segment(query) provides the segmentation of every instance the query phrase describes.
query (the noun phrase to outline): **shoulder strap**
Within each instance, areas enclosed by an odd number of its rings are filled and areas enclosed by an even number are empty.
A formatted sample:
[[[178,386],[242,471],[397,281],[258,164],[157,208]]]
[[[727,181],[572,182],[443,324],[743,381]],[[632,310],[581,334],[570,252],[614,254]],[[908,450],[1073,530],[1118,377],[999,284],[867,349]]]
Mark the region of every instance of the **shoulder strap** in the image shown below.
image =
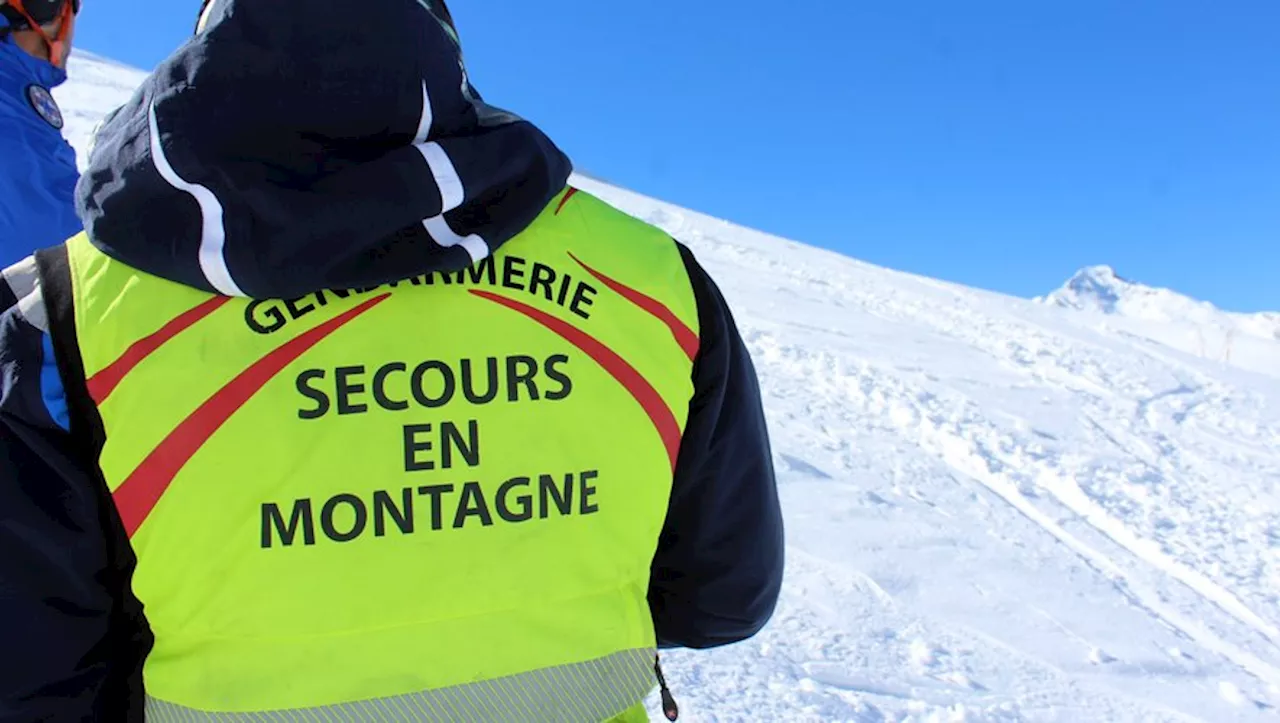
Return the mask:
[[[48,318],[48,328],[55,354],[58,371],[63,382],[71,423],[71,432],[79,447],[86,455],[86,460],[96,465],[105,440],[105,433],[101,418],[87,388],[83,363],[79,350],[75,321],[74,290],[66,245],[36,251],[35,256],[42,294]]]
[[[98,508],[106,545],[108,566],[99,582],[112,594],[113,604],[110,638],[102,643],[110,651],[111,667],[100,695],[102,708],[124,723],[143,723],[145,719],[142,666],[153,644],[153,637],[139,601],[131,587],[131,579],[137,560],[98,463],[106,439],[101,417],[88,391],[76,334],[73,283],[66,245],[60,245],[34,253],[48,318],[48,332],[51,338],[59,374],[63,383],[71,424],[71,434],[80,457],[78,463],[91,473],[96,482],[93,492],[99,499]]]

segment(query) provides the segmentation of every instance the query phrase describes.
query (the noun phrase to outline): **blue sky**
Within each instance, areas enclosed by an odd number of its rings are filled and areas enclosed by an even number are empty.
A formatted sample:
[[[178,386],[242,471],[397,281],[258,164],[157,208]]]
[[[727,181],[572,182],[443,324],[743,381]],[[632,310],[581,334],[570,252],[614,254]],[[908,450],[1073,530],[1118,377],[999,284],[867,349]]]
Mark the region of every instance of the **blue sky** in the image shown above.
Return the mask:
[[[536,121],[572,155],[580,169],[625,187],[773,233],[834,249],[874,263],[1024,296],[1050,291],[1081,266],[1106,263],[1133,280],[1171,287],[1237,311],[1280,310],[1280,5],[1276,0],[1076,0],[1072,2],[851,0],[624,2],[617,0],[451,0],[475,83],[487,99]],[[195,0],[86,0],[77,45],[144,68],[152,67],[188,35],[199,3]],[[359,1],[352,3],[353,30],[359,26]]]

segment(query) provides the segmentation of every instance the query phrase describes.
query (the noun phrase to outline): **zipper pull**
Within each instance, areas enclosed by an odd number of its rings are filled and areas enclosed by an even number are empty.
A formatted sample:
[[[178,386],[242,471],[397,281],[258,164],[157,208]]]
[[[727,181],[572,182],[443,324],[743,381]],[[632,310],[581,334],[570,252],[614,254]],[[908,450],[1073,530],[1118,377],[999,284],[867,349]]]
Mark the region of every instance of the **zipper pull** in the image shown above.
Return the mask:
[[[679,717],[679,708],[672,694],[667,685],[660,663],[660,658],[655,655],[655,662],[654,669],[660,688],[660,692],[662,704],[663,712],[668,721],[675,722]]]

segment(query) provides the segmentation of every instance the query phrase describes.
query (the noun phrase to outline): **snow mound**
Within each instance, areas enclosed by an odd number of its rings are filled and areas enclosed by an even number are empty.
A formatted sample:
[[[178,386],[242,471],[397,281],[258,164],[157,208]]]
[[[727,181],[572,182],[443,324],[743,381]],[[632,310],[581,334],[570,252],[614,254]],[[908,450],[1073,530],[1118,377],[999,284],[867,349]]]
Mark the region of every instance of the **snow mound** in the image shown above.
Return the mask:
[[[1164,290],[1147,290],[1103,268],[1088,269],[1042,304],[885,269],[751,230],[580,176],[573,183],[687,242],[723,287],[755,359],[768,411],[788,528],[789,577],[771,627],[749,642],[710,652],[671,652],[663,661],[687,721],[1085,721],[1274,721],[1280,718],[1280,364],[1275,341],[1264,338],[1269,317],[1247,320]],[[59,100],[86,122],[127,97],[140,73],[82,53]],[[1220,322],[1237,336],[1227,364],[1219,350],[1196,353],[1194,336]]]

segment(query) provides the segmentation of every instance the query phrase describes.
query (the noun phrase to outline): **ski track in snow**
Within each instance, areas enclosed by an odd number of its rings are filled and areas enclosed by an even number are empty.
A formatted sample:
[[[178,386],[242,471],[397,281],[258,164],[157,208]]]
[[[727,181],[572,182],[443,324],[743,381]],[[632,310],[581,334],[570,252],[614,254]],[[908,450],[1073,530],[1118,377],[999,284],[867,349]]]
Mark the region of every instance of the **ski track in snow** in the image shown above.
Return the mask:
[[[670,206],[581,176],[574,183],[688,243],[725,290],[757,365],[768,410],[788,529],[788,572],[778,610],[769,628],[748,642],[713,651],[676,651],[663,658],[685,721],[995,721],[1280,721],[1280,346],[1259,333],[1244,339],[1232,364],[1188,352],[1205,338],[1198,328],[1074,311],[890,271]],[[82,155],[96,119],[126,99],[143,74],[79,52],[71,65],[72,81],[56,92],[68,121],[66,133]],[[661,720],[655,696],[650,715]]]

